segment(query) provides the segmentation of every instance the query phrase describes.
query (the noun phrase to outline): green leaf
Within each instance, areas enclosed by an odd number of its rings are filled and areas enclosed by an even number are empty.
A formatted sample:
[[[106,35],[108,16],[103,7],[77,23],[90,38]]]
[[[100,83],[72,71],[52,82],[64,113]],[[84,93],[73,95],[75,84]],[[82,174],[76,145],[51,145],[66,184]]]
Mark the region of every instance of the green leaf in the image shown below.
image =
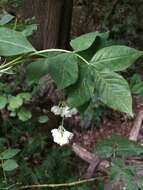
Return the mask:
[[[20,151],[19,149],[8,149],[6,150],[0,154],[0,158],[1,156],[3,160],[5,159],[9,159],[17,155]]]
[[[80,63],[79,68],[79,77],[77,82],[67,90],[68,94],[68,98],[67,100],[68,104],[72,107],[77,107],[82,105],[90,99],[93,93],[94,88],[94,84],[92,79],[91,76],[90,69],[89,71],[88,65],[84,64],[85,63]]]
[[[7,98],[4,96],[0,96],[0,109],[6,108],[5,107],[7,103]]]
[[[125,157],[138,156],[142,154],[143,150],[142,146],[137,143],[126,138],[121,136],[115,135],[111,137],[111,138],[99,141],[98,142],[96,146],[96,150],[95,150],[98,155],[103,158],[108,158],[116,155],[117,156]]]
[[[99,36],[103,37],[107,37],[106,36],[110,34],[108,33],[102,33],[96,32],[92,32],[90,33],[84,34],[78,37],[73,40],[71,40],[70,44],[73,49],[77,52],[79,52],[87,49],[90,48],[90,47],[94,42],[96,38],[97,37],[101,37]]]
[[[138,177],[140,176],[138,176],[137,180],[138,188],[141,189],[143,188],[143,176]]]
[[[49,58],[48,61],[48,72],[56,83],[58,87],[58,88],[62,89],[67,87],[76,82],[78,77],[78,60],[76,56],[72,53],[62,53],[64,54],[60,54],[54,57]]]
[[[141,81],[140,83],[136,84],[134,86],[133,85],[131,90],[133,94],[137,94],[140,95],[143,91],[143,82]]]
[[[32,83],[33,82],[38,82],[40,79],[42,77],[48,73],[48,65],[49,59],[38,59],[40,60],[35,61],[28,65],[26,70],[27,80]]]
[[[90,63],[91,64],[92,64],[97,68],[95,69],[101,70],[118,71],[122,71],[126,69],[134,63],[143,53],[140,51],[136,50],[136,49],[125,46],[119,45],[115,45],[107,47],[106,47],[98,51],[92,59]]]
[[[10,14],[6,13],[2,13],[4,14],[0,14],[0,24],[1,26],[6,24],[10,22],[12,19],[13,21],[14,16]]]
[[[42,124],[45,123],[47,123],[49,119],[48,116],[44,115],[42,117],[41,115],[38,119],[38,122]]]
[[[26,37],[28,37],[32,35],[37,29],[37,24],[29,24],[31,25],[26,25],[24,31],[23,29],[22,34]]]
[[[28,100],[29,102],[31,98],[31,94],[27,92],[21,92],[23,93],[19,93],[18,96],[20,96],[23,100],[27,102]]]
[[[98,37],[97,37],[92,45],[87,49],[77,53],[80,55],[88,61],[92,61],[91,60],[95,54],[98,50],[103,48],[109,46],[113,45],[112,42],[111,43],[108,39],[109,36],[105,37],[104,35],[103,37],[102,36]]]
[[[9,29],[7,28],[1,27],[0,30],[0,56],[12,56],[21,54],[28,53],[35,51],[35,50],[32,46],[27,40],[21,33],[14,30]]]
[[[12,110],[16,109],[22,106],[23,103],[23,99],[21,97],[17,95],[18,96],[10,96],[8,99],[9,105],[9,109]]]
[[[135,74],[131,77],[130,82],[130,87],[133,94],[137,94],[141,96],[142,96],[143,92],[143,82],[141,76],[139,74]]]
[[[30,111],[25,108],[21,108],[18,112],[17,114],[19,119],[20,120],[24,122],[30,119],[31,119],[32,115]]]
[[[104,188],[104,184],[102,182],[98,184],[97,190],[106,190]]]
[[[116,73],[112,72],[99,72],[93,68],[94,69],[93,74],[94,74],[94,78],[96,90],[98,93],[99,99],[106,105],[116,110],[130,114],[131,116],[133,115],[132,110],[132,99],[129,87],[127,82],[123,77]]]
[[[123,190],[124,188],[128,190],[137,190],[138,188],[135,178],[135,169],[131,166],[126,166],[123,160],[119,159],[113,159],[111,165],[110,170],[109,168],[111,175],[111,180],[112,184],[116,187],[120,185],[120,186]]]
[[[4,161],[4,162],[2,166],[4,171],[11,171],[17,168],[18,166],[18,164],[16,163],[17,162],[11,159],[8,160]]]

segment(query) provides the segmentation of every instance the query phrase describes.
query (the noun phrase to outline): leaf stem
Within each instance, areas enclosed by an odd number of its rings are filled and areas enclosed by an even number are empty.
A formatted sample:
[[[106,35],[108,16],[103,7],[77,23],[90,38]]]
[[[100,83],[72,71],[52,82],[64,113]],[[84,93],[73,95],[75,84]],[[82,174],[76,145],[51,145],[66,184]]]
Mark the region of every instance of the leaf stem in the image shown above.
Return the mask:
[[[2,69],[13,66],[13,64],[14,66],[16,62],[17,64],[20,60],[21,63],[22,56],[19,57],[5,64],[0,66],[0,69]]]
[[[73,51],[66,50],[62,49],[47,49],[43,50],[37,51],[29,55],[31,56],[38,55],[43,53],[54,52],[68,53],[73,53],[74,54],[85,63],[89,65],[89,62],[81,56]]]
[[[4,162],[3,159],[1,159],[2,167],[4,179],[4,180],[7,185],[7,179],[5,171],[3,167]]]
[[[76,56],[81,60],[88,65],[89,65],[89,62],[81,56],[73,51],[66,50],[62,49],[47,49],[45,50],[36,51],[36,52],[30,54],[29,56],[39,55],[43,53],[54,52],[68,53],[72,53],[76,55],[74,56]],[[0,70],[4,69],[9,67],[10,69],[13,65],[14,66],[21,63],[24,59],[23,56],[21,56],[3,65],[0,65]]]
[[[82,61],[88,65],[89,65],[89,62],[81,56],[79,54],[75,53],[75,55],[81,59]]]
[[[72,51],[61,49],[47,49],[43,50],[37,51],[29,55],[32,55],[30,56],[42,54],[43,53],[56,52],[68,53],[72,53]]]

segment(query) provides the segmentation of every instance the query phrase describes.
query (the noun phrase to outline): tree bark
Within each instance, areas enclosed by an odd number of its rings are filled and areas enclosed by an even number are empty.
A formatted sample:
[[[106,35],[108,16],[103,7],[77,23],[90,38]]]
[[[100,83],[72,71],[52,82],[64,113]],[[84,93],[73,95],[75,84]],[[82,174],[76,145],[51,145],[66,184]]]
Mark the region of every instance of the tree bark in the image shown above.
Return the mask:
[[[34,46],[38,49],[57,48],[67,48],[70,35],[70,29],[72,14],[72,10],[73,0],[24,0],[24,2],[22,8],[22,12],[23,18],[30,18],[35,17],[38,25],[38,30],[32,39],[32,42]]]

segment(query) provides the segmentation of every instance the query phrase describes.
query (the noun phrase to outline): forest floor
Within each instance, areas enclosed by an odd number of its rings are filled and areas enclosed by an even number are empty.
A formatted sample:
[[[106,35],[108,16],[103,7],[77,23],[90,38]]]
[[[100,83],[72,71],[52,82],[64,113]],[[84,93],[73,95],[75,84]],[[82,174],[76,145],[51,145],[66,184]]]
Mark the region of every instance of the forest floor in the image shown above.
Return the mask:
[[[140,98],[136,96],[133,100],[134,108],[134,117],[131,117],[125,114],[121,114],[121,113],[110,110],[108,112],[103,118],[101,125],[98,129],[96,126],[96,124],[94,124],[88,129],[77,130],[75,131],[76,137],[75,141],[83,147],[92,152],[95,149],[97,140],[100,140],[111,137],[113,134],[129,137],[130,133],[137,115],[139,111],[143,109],[143,100]],[[142,130],[141,129],[140,136],[142,132]]]

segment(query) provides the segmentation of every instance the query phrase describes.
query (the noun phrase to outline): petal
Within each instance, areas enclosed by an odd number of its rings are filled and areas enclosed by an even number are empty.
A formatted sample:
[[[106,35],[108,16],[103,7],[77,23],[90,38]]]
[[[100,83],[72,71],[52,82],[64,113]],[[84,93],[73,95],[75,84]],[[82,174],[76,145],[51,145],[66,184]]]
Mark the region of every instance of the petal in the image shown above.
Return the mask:
[[[78,110],[76,108],[72,108],[71,110],[71,114],[74,115],[78,113]]]

